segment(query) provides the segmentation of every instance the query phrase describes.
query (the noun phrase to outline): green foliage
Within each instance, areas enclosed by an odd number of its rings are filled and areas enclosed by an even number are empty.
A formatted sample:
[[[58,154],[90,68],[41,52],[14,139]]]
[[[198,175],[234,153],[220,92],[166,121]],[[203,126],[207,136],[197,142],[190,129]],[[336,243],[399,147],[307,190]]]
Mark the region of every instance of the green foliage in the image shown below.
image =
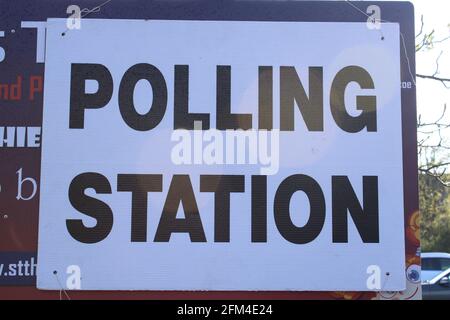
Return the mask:
[[[416,45],[416,52],[420,51],[424,49],[430,50],[434,48],[435,42],[435,34],[434,36],[435,31],[433,30],[429,33],[427,33],[422,36],[422,40],[418,43]]]
[[[437,251],[442,252],[450,252],[450,189],[441,184],[436,178],[425,174],[419,174],[419,197],[421,217],[421,247],[423,252]]]

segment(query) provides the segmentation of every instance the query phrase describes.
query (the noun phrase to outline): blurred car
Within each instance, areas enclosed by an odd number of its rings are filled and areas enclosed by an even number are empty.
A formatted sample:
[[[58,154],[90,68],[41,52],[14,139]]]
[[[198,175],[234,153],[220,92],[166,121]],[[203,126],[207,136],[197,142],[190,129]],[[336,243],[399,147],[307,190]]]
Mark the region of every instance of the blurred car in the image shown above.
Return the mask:
[[[421,271],[422,269],[421,276],[422,282],[430,281],[447,269],[450,268],[450,253],[430,252],[428,253],[421,253]]]
[[[429,280],[422,281],[422,296],[424,300],[450,300],[450,268],[446,269],[448,270],[442,272],[432,279],[428,281]]]

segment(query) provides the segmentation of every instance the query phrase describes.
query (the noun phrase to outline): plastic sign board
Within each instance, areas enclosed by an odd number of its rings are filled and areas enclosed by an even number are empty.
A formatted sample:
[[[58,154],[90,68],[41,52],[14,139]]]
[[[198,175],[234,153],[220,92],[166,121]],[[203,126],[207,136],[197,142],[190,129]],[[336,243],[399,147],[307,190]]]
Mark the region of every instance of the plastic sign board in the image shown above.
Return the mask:
[[[398,24],[383,23],[384,39],[361,23],[253,22],[233,21],[84,20],[81,29],[67,31],[66,19],[49,19],[47,23],[38,266],[38,289],[60,289],[58,275],[65,275],[68,268],[74,266],[82,275],[78,290],[343,290],[364,291],[405,289],[403,174],[400,79],[400,37]],[[380,283],[383,287],[371,286],[371,276],[379,276],[372,284]],[[368,273],[373,267],[379,272],[374,275]]]

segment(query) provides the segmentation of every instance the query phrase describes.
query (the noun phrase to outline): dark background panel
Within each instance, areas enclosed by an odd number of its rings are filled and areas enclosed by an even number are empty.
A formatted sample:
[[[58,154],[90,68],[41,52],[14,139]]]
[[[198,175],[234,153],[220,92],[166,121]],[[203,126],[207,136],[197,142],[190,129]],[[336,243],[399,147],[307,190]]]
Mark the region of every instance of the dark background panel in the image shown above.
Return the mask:
[[[168,1],[114,0],[101,7],[99,11],[90,13],[86,18],[159,19],[204,20],[294,21],[367,22],[367,17],[348,3],[331,1],[244,1],[222,0],[172,0]],[[29,88],[25,85],[31,76],[43,75],[44,67],[42,63],[36,63],[36,29],[21,29],[21,21],[43,21],[52,17],[67,17],[66,8],[75,2],[66,0],[0,0],[0,31],[5,31],[5,37],[0,38],[0,47],[5,49],[6,59],[0,63],[0,84],[16,82],[18,75],[23,79],[23,98],[18,101],[7,101],[0,99],[0,126],[42,126],[42,94],[37,93],[34,100],[29,100]],[[33,177],[39,184],[40,166],[40,148],[10,148],[0,147],[0,238],[0,252],[21,252],[24,258],[37,249],[38,215],[38,194],[30,201],[17,201],[17,170],[23,167],[23,177]],[[223,299],[230,298],[243,299],[299,299],[312,298],[335,299],[370,299],[375,293],[351,293],[267,292],[82,292],[70,292],[74,298],[85,298],[200,299]],[[413,214],[418,212],[415,85],[410,89],[402,89],[402,113],[404,177],[405,226],[407,231],[411,228],[409,224]],[[399,23],[403,39],[401,39],[401,69],[402,81],[413,82],[415,70],[414,17],[412,4],[405,2],[365,2],[351,2],[363,11],[371,4],[376,4],[381,7],[382,19]],[[0,299],[59,299],[59,292],[40,291],[33,287],[8,287],[0,287]],[[419,245],[418,240],[407,236],[409,232],[405,232],[407,257],[415,256]],[[80,7],[92,9],[106,1],[75,1]],[[315,41],[306,37],[300,41]]]

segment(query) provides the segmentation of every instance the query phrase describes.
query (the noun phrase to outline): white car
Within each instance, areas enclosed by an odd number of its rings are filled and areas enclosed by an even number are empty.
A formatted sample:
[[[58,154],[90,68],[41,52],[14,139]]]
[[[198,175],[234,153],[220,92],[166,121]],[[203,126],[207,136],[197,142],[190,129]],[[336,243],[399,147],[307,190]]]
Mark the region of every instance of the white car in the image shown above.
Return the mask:
[[[438,275],[450,268],[450,253],[430,252],[428,253],[421,253],[421,271],[422,269],[421,275],[422,283],[426,283],[433,279]]]

